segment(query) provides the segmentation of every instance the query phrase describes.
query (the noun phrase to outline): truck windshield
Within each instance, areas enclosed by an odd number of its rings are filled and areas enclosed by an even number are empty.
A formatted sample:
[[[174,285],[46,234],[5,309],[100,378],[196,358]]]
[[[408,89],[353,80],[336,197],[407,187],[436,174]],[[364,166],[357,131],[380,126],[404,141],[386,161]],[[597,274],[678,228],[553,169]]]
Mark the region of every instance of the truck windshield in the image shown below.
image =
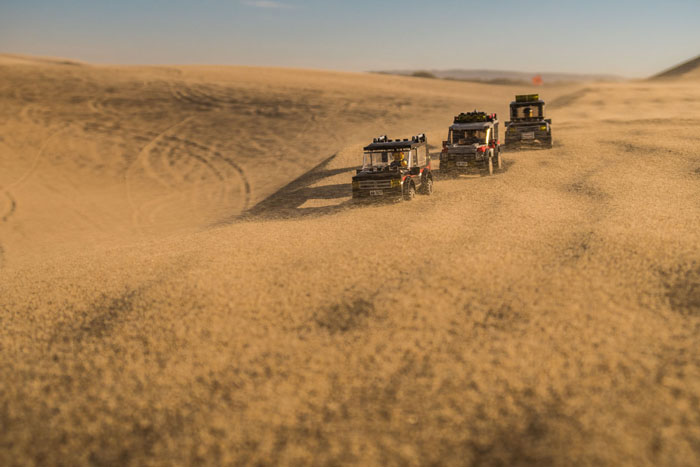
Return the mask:
[[[515,106],[511,108],[512,117],[517,119],[530,118],[539,118],[543,117],[543,105],[525,105],[523,106]]]
[[[365,152],[363,160],[363,168],[374,167],[382,167],[388,165],[392,160],[387,152]]]
[[[452,144],[472,144],[479,143],[483,144],[486,142],[487,134],[487,130],[480,130],[452,130]]]
[[[409,157],[409,151],[387,151],[385,152],[368,152],[364,153],[363,162],[363,168],[380,168],[385,167],[391,164],[395,161],[401,161],[401,156],[403,153],[403,159],[405,162],[404,166],[408,163]]]

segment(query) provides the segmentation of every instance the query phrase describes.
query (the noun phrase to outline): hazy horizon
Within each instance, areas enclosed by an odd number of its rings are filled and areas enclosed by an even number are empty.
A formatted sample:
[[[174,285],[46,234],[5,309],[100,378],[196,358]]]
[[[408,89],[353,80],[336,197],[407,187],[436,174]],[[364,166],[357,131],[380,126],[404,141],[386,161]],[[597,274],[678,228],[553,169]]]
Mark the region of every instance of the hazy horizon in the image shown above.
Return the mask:
[[[6,1],[0,5],[0,52],[7,53],[64,57],[96,63],[131,64],[206,64],[272,66],[357,71],[409,69],[481,69],[540,73],[611,74],[628,77],[650,76],[700,54],[700,2],[684,0],[665,2],[619,0],[608,2],[594,0],[585,5],[570,1],[542,0],[536,8],[509,0],[493,5],[470,1],[438,0],[428,7],[416,1],[352,2],[309,0],[206,0],[195,5],[181,0],[140,2],[129,0],[116,4],[100,1],[75,0],[56,4],[47,0]]]

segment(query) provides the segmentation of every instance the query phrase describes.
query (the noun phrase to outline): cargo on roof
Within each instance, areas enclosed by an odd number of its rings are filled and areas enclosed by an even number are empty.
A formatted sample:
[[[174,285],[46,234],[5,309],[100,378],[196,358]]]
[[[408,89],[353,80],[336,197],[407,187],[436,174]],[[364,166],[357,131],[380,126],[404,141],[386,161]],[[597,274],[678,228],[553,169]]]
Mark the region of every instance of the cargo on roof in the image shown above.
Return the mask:
[[[454,117],[454,124],[461,123],[489,122],[494,122],[497,118],[496,114],[487,114],[484,112],[472,111],[474,112],[461,113]]]
[[[411,149],[427,142],[425,134],[421,134],[414,136],[410,139],[400,139],[392,140],[388,139],[386,135],[384,135],[374,139],[372,143],[364,147],[365,151],[389,150],[400,149]]]
[[[516,102],[520,103],[521,102],[532,102],[539,101],[539,94],[530,94],[526,95],[516,95]]]

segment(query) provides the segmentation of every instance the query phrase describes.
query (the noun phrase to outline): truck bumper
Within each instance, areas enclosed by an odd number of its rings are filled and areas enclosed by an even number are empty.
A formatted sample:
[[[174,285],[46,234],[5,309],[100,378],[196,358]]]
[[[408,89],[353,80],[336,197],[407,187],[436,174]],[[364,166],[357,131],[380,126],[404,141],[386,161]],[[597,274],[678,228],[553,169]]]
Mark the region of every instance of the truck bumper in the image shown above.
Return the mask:
[[[506,133],[504,147],[509,149],[514,148],[549,148],[552,144],[552,139],[551,132],[540,131],[530,132],[515,132],[511,131]]]
[[[378,189],[373,190],[363,189],[353,189],[352,196],[353,200],[362,201],[379,201],[383,199],[394,199],[399,198],[403,195],[401,187],[396,187],[392,188]]]
[[[479,172],[487,167],[488,159],[481,160],[471,159],[455,159],[453,160],[450,159],[446,160],[441,160],[440,165],[440,171],[443,173],[465,173],[463,174]]]

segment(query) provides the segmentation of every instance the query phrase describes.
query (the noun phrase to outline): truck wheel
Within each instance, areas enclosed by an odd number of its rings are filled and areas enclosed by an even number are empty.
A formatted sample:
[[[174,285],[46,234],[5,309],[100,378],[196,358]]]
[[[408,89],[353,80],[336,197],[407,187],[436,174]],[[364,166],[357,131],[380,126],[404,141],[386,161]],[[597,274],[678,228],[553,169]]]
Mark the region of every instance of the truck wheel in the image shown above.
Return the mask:
[[[489,175],[493,175],[494,170],[493,163],[493,158],[491,155],[488,159],[488,169]]]
[[[426,177],[426,179],[422,187],[422,193],[425,195],[431,195],[433,192],[433,181],[431,177]]]
[[[501,153],[500,149],[497,154],[497,168],[500,170],[504,169],[503,168],[503,158],[501,154]]]
[[[410,183],[407,189],[404,191],[403,198],[406,201],[410,201],[414,199],[415,197],[416,191],[414,183]]]

